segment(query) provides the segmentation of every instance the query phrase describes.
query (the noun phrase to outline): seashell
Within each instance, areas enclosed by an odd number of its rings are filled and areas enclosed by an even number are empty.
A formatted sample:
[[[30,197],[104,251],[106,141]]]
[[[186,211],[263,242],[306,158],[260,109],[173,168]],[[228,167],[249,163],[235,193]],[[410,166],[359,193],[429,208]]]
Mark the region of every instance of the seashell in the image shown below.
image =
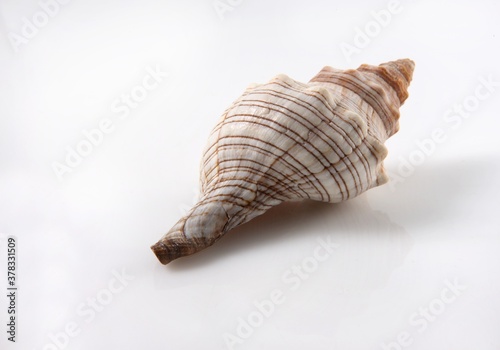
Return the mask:
[[[333,203],[347,200],[388,181],[382,163],[388,152],[383,142],[398,131],[399,108],[408,96],[407,90],[413,74],[414,62],[406,58],[374,66],[363,64],[358,69],[340,70],[326,66],[306,84],[294,80],[285,75],[278,75],[268,83],[249,87],[225,112],[211,133],[201,161],[201,200],[151,248],[162,264],[166,264],[175,259],[195,253],[215,243],[229,231],[285,201],[308,199]]]

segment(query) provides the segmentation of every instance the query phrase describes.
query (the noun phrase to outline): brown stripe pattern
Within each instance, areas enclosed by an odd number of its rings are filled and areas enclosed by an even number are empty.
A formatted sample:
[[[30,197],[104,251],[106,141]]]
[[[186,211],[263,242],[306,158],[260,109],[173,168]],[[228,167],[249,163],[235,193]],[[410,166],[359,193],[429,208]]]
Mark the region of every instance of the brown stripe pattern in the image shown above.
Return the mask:
[[[266,84],[252,86],[227,109],[211,133],[201,161],[201,179],[202,197],[199,203],[184,217],[152,248],[161,262],[165,264],[178,257],[192,254],[211,245],[233,228],[250,220],[283,201],[307,199],[329,202],[338,202],[352,198],[373,187],[388,182],[383,169],[383,160],[388,153],[383,142],[398,130],[399,108],[407,97],[414,66],[412,61],[405,59],[374,66],[364,65],[355,70],[340,70],[325,66],[307,85],[280,74]]]

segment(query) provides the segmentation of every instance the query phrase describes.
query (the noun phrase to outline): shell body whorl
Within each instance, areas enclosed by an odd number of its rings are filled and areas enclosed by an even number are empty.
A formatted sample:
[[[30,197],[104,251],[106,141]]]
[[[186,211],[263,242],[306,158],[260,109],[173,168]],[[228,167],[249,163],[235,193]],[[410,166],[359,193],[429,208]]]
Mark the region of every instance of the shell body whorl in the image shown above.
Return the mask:
[[[355,70],[341,70],[325,67],[305,85],[284,75],[278,75],[268,83],[249,87],[225,112],[211,133],[201,161],[201,188],[202,200],[183,218],[152,248],[161,262],[165,264],[179,257],[192,254],[212,244],[231,229],[250,220],[283,201],[307,199],[329,202],[338,202],[352,198],[371,188],[388,182],[382,163],[388,152],[383,143],[398,130],[399,108],[408,96],[407,88],[411,80],[414,64],[411,60],[405,59],[374,66],[364,65]]]

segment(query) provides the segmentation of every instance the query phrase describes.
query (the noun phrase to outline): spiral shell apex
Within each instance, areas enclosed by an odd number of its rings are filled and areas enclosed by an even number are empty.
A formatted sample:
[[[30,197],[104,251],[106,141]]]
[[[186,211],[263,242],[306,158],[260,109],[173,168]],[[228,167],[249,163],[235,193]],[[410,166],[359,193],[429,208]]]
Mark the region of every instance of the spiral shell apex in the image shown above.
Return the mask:
[[[268,83],[249,87],[224,113],[210,135],[201,161],[201,200],[182,218],[151,248],[161,262],[166,264],[175,259],[195,253],[211,245],[233,228],[246,222],[285,201],[308,199],[335,203],[349,199],[388,181],[382,163],[388,152],[383,142],[399,130],[399,108],[407,98],[414,67],[413,60],[403,59],[375,66],[361,65],[358,69],[340,70],[326,66],[306,84],[298,82],[285,75],[278,75]]]

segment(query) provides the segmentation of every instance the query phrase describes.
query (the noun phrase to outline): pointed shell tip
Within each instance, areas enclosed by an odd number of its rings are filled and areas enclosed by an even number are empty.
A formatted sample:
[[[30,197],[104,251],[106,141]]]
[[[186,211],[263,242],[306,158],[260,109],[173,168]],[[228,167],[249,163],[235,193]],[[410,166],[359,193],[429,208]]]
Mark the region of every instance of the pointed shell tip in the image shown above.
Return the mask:
[[[165,265],[174,259],[171,259],[168,248],[160,241],[151,246],[151,249],[161,263]]]

